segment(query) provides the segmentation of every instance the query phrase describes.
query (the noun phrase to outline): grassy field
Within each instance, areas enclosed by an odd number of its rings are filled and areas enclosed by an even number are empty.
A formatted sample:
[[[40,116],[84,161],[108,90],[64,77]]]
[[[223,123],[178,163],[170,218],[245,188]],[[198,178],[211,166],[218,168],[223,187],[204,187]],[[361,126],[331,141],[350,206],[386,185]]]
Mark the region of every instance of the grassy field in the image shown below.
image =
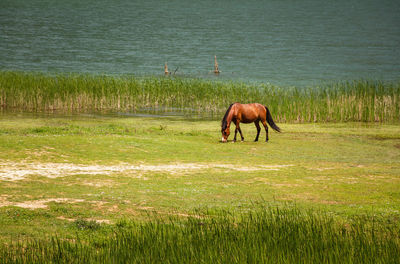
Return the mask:
[[[278,122],[302,123],[307,122],[324,122],[328,121],[345,122],[352,121],[396,123],[400,120],[400,83],[396,83],[373,81],[357,81],[336,83],[303,88],[289,87],[279,87],[269,84],[258,84],[222,81],[210,81],[198,79],[168,78],[158,77],[146,78],[136,78],[132,76],[113,76],[66,74],[53,75],[36,73],[0,72],[0,108],[4,111],[28,111],[35,112],[48,111],[69,112],[118,111],[122,110],[134,112],[143,109],[158,109],[158,111],[169,111],[176,108],[191,113],[201,113],[205,115],[221,115],[232,102],[248,103],[259,102],[268,106]]]
[[[7,247],[0,248],[1,263],[153,263],[323,263],[396,263],[400,260],[399,247],[399,230],[396,222],[388,223],[379,218],[365,218],[355,219],[349,223],[339,223],[331,216],[323,212],[313,211],[302,211],[295,208],[274,209],[266,207],[245,214],[241,213],[239,219],[230,212],[203,214],[186,219],[171,216],[167,221],[156,218],[144,223],[122,221],[115,225],[112,231],[94,222],[77,221],[76,227],[91,234],[89,239],[84,239],[82,233],[73,240],[56,238],[48,240],[40,239],[16,243]]]
[[[252,142],[256,133],[254,125],[242,125],[245,142],[220,144],[220,122],[169,118],[156,118],[90,115],[14,114],[0,114],[0,241],[10,246],[3,246],[0,255],[8,261],[35,262],[81,259],[96,261],[126,261],[149,262],[153,261],[176,262],[180,258],[189,262],[207,262],[220,256],[221,261],[248,262],[332,262],[386,263],[399,261],[400,173],[400,126],[395,124],[353,123],[279,124],[284,133],[270,133],[270,143]],[[57,235],[53,242],[46,240]],[[11,240],[15,247],[10,248]]]

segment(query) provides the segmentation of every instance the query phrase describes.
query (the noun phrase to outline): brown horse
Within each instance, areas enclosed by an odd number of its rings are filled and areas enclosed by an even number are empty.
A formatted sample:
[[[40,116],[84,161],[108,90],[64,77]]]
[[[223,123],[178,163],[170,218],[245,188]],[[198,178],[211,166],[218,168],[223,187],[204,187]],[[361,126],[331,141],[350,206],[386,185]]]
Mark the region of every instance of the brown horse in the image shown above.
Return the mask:
[[[257,129],[257,135],[254,141],[258,141],[259,135],[261,129],[259,123],[261,121],[265,129],[266,133],[266,143],[268,140],[268,132],[267,121],[271,128],[278,132],[281,132],[280,128],[275,124],[273,120],[269,110],[267,107],[257,103],[247,104],[234,103],[229,106],[221,122],[222,142],[226,142],[230,134],[230,125],[232,121],[236,126],[234,140],[235,143],[237,134],[239,130],[241,137],[242,142],[244,139],[242,132],[239,125],[241,123],[250,123],[254,122]]]

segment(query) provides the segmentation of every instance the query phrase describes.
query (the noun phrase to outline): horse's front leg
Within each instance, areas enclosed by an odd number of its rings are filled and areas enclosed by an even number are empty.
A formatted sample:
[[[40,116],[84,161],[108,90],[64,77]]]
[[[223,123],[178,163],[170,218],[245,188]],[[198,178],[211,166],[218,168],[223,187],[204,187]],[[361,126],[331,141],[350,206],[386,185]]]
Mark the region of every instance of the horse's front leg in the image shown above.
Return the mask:
[[[233,141],[236,142],[237,135],[238,129],[237,125],[236,127],[235,129],[235,133]]]
[[[238,120],[236,120],[235,125],[236,125],[235,134],[235,138],[234,138],[236,142],[236,136],[238,130],[239,132],[241,137],[241,141],[244,141],[244,139],[240,126],[239,127],[240,121]]]

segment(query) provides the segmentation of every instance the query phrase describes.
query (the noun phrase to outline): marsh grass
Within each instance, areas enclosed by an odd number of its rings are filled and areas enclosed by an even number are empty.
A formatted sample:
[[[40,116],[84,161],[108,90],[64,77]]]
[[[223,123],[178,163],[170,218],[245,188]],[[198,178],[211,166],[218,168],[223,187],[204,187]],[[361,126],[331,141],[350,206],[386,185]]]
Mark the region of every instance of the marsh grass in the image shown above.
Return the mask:
[[[37,239],[9,244],[0,248],[0,257],[4,263],[160,263],[323,263],[395,263],[400,261],[400,234],[395,222],[370,216],[364,216],[340,221],[326,212],[307,210],[287,206],[278,208],[276,207],[260,208],[244,213],[235,213],[231,211],[216,211],[203,213],[189,218],[172,217],[165,219],[153,215],[145,222],[123,220],[111,227],[104,228],[112,230],[101,235],[86,232],[87,236],[77,235],[75,239],[64,239],[57,237],[41,240]]]
[[[340,122],[354,121],[373,122],[398,122],[400,118],[400,83],[387,83],[376,81],[362,81],[342,82],[334,84],[308,88],[280,87],[268,84],[255,84],[236,82],[175,78],[166,77],[136,78],[132,76],[121,76],[117,77],[97,75],[67,74],[52,75],[37,73],[0,72],[0,108],[4,111],[49,111],[72,112],[107,111],[125,111],[134,112],[143,109],[151,109],[155,111],[169,111],[173,109],[185,112],[219,114],[223,113],[231,102],[249,103],[254,102],[259,102],[268,106],[277,122],[327,122],[331,121]]]

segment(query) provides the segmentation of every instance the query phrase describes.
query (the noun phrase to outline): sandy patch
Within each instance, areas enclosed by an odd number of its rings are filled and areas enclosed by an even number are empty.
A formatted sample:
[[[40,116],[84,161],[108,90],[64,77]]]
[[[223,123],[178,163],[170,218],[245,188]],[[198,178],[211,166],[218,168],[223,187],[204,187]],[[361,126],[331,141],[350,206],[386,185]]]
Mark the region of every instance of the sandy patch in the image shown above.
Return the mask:
[[[320,172],[328,170],[333,170],[338,168],[330,167],[325,167],[327,168],[320,167],[322,168],[309,168],[307,169],[313,170],[320,171]]]
[[[34,200],[30,200],[22,202],[12,202],[7,200],[7,198],[12,196],[5,195],[1,195],[3,196],[0,196],[0,207],[9,206],[13,206],[30,209],[43,209],[48,207],[48,203],[52,202],[61,203],[76,203],[85,202],[86,200],[82,199],[64,198],[53,198]],[[100,201],[87,201],[89,203],[99,208],[101,208],[106,204],[108,204],[108,202]]]
[[[306,167],[308,166],[304,167],[309,170],[320,171],[320,172],[330,170],[336,170],[340,169],[340,170],[344,169],[355,168],[363,168],[366,166],[359,164],[341,164],[335,167]]]
[[[262,170],[271,171],[279,171],[280,169],[293,166],[294,165],[262,165],[249,167],[243,166],[245,167],[233,165],[226,165],[216,164],[212,166],[207,167],[209,168],[213,168],[212,167],[216,168],[233,169],[231,170],[242,171],[258,171]]]
[[[185,173],[194,172],[199,170],[212,169],[220,169],[242,171],[266,171],[270,170],[277,171],[283,168],[289,167],[294,165],[269,165],[247,166],[241,166],[230,164],[213,164],[191,163],[164,164],[154,165],[132,165],[128,164],[114,165],[88,165],[65,163],[28,163],[0,162],[0,180],[11,181],[22,180],[31,175],[43,176],[51,178],[63,177],[73,175],[109,175],[115,173],[135,173],[141,177],[140,172],[163,172],[173,174],[185,172]]]
[[[55,217],[58,219],[67,221],[72,222],[76,220],[77,219],[71,218],[67,218],[63,216],[58,216],[60,217]]]
[[[29,201],[19,202],[10,202],[6,200],[0,200],[0,207],[9,206],[15,206],[23,208],[32,209],[46,208],[48,207],[47,203],[52,202],[58,202],[56,203],[64,202],[71,203],[84,202],[84,200],[80,199],[60,198],[52,198],[48,199],[34,200]]]
[[[111,224],[111,221],[107,219],[98,219],[88,218],[84,220],[90,221],[94,221],[100,224]]]
[[[0,207],[2,207],[12,205],[12,203],[7,200],[9,199],[6,199],[10,196],[8,195],[4,194],[0,196]]]
[[[105,219],[96,219],[90,218],[86,218],[83,220],[90,221],[94,221],[100,224],[110,224],[113,223],[109,220]],[[58,218],[57,216],[57,219],[72,222],[76,221],[78,219],[71,218],[67,218],[63,216],[59,216]]]

